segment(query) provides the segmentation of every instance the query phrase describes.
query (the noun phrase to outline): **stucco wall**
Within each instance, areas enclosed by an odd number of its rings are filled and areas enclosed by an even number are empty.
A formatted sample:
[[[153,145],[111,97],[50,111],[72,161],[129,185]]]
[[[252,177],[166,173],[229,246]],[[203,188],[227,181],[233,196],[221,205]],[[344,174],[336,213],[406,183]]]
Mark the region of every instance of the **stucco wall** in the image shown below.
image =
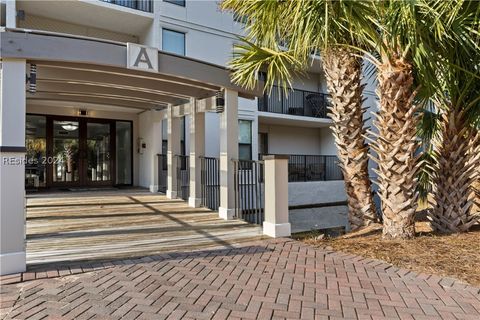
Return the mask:
[[[18,20],[18,28],[25,28],[43,30],[47,31],[71,34],[83,36],[93,37],[117,41],[137,43],[139,39],[135,36],[106,30],[83,25],[75,24],[53,19],[46,18],[29,14],[26,14],[24,20]]]
[[[305,154],[309,155],[320,154],[322,153],[322,145],[321,132],[319,128],[307,128],[275,125],[263,124],[259,124],[259,132],[268,133],[268,143],[269,153],[276,154]]]
[[[347,227],[348,223],[348,209],[345,205],[330,206],[311,208],[289,209],[289,219],[292,226],[292,232],[301,232],[319,229],[325,229],[339,227]],[[346,201],[346,195],[344,187],[344,181],[321,181],[317,182],[299,182],[289,183],[289,206],[295,206],[317,204],[324,204],[342,202]]]
[[[315,204],[338,202],[346,201],[346,194],[343,180],[336,181],[326,181],[304,182],[289,182],[289,205],[292,206]]]
[[[141,139],[147,147],[142,149],[140,153],[135,150],[138,156],[139,168],[138,176],[139,175],[138,185],[144,187],[149,188],[154,185],[154,177],[155,167],[157,164],[156,160],[157,154],[161,153],[162,131],[162,125],[160,113],[152,110],[144,112],[139,115],[139,126],[138,139]]]
[[[347,206],[336,206],[332,207],[314,208],[289,210],[289,220],[291,224],[292,233],[304,232],[321,229],[326,229],[340,227],[347,227],[348,223]]]

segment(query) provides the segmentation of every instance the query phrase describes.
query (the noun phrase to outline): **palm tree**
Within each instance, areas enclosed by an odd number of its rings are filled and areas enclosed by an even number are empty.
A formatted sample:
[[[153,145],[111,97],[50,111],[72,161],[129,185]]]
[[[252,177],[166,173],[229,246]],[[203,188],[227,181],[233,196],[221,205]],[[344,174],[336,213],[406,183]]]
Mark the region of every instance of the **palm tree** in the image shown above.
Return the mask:
[[[420,104],[414,103],[418,97],[419,90],[424,96],[433,91],[436,80],[435,67],[436,57],[434,49],[443,47],[441,40],[445,35],[444,21],[438,18],[435,5],[439,0],[393,1],[377,1],[371,2],[375,9],[374,19],[378,32],[372,35],[372,46],[378,54],[377,66],[378,92],[380,105],[378,115],[374,122],[378,132],[372,134],[376,139],[372,147],[376,154],[379,194],[382,201],[383,227],[384,238],[400,238],[407,239],[415,236],[415,226],[414,219],[418,204],[418,176],[420,164],[419,160],[421,155],[418,151],[419,141],[416,134],[421,116],[419,109]]]
[[[359,25],[369,26],[368,15],[369,7],[360,2],[338,1],[290,1],[286,2],[227,0],[222,3],[223,8],[232,10],[236,13],[246,17],[248,35],[244,45],[239,46],[240,51],[230,65],[234,68],[234,80],[245,86],[254,86],[257,72],[266,67],[268,76],[266,87],[271,89],[275,81],[286,87],[290,85],[290,80],[294,72],[300,73],[305,70],[312,61],[312,52],[322,52],[322,66],[325,73],[328,90],[331,98],[331,117],[333,121],[332,128],[344,177],[348,203],[350,228],[354,230],[378,220],[372,194],[371,183],[368,172],[368,156],[369,148],[365,141],[366,132],[363,107],[362,60],[349,46],[338,46],[339,42],[359,47],[362,43],[352,35],[353,30],[362,30]]]
[[[480,176],[478,168],[480,164],[480,137],[476,125],[480,118],[480,37],[478,33],[480,29],[480,10],[478,4],[468,1],[458,1],[452,4],[440,2],[435,3],[437,18],[446,21],[444,36],[449,36],[439,40],[440,46],[434,48],[438,55],[436,59],[436,80],[430,99],[435,103],[437,116],[431,121],[424,121],[428,138],[432,157],[428,162],[431,169],[429,175],[431,182],[431,191],[429,216],[433,228],[442,232],[454,232],[467,231],[480,217],[480,213],[473,208],[474,194],[473,184]]]

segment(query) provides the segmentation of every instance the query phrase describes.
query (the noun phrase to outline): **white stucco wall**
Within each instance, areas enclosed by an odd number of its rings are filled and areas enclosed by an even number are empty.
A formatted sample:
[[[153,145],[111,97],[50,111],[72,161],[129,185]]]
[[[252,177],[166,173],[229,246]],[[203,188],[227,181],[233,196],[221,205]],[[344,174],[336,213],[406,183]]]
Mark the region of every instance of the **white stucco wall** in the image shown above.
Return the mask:
[[[269,153],[276,154],[295,154],[318,155],[322,154],[322,146],[321,129],[317,128],[306,128],[263,124],[259,124],[259,132],[268,133],[268,143]]]
[[[144,142],[147,148],[141,148],[140,154],[136,148],[135,151],[138,157],[139,166],[138,177],[139,175],[138,185],[144,187],[149,188],[155,184],[154,180],[155,168],[157,164],[156,160],[157,154],[161,154],[162,132],[162,123],[160,113],[153,110],[144,112],[139,115],[139,128],[137,140]]]
[[[335,142],[335,141],[331,128],[327,127],[323,128],[320,128],[320,136],[321,154],[324,155],[337,155],[337,148]]]

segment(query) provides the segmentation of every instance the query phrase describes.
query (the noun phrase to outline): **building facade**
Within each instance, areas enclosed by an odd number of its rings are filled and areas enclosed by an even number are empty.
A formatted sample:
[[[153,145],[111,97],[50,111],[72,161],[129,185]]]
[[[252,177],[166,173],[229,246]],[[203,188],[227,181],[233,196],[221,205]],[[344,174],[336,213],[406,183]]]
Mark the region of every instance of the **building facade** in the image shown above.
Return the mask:
[[[305,76],[294,79],[293,89],[287,94],[276,88],[266,95],[261,89],[249,91],[232,84],[227,66],[238,38],[245,30],[240,18],[220,10],[218,1],[161,0],[25,1],[3,0],[2,5],[1,70],[1,150],[3,158],[12,159],[2,164],[1,219],[11,219],[12,211],[23,212],[24,190],[87,188],[124,186],[141,186],[156,192],[166,192],[168,197],[182,197],[192,206],[205,205],[205,186],[200,182],[208,157],[218,168],[218,198],[212,206],[223,218],[231,218],[234,210],[234,160],[257,161],[267,154],[289,155],[289,203],[299,216],[312,214],[313,210],[324,216],[317,228],[346,225],[345,206],[318,208],[322,203],[340,203],[346,200],[342,176],[336,162],[336,148],[327,113],[328,97],[319,61],[312,66]],[[2,241],[2,256],[11,255],[11,259],[21,259],[22,248],[7,248],[6,241]],[[8,224],[19,228],[24,222],[23,216]],[[8,233],[2,220],[2,237]],[[24,159],[20,165],[12,165],[20,158]],[[3,269],[9,264],[2,259]]]

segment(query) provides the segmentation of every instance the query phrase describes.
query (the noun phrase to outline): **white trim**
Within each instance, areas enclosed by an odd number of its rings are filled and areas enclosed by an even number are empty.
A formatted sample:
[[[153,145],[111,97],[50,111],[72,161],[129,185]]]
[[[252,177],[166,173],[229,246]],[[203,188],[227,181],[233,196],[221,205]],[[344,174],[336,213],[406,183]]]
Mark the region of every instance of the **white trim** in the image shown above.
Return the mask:
[[[270,222],[264,221],[263,224],[263,234],[269,236],[273,238],[284,237],[290,237],[291,235],[291,223],[275,224]]]
[[[226,220],[232,220],[234,217],[234,209],[225,208],[219,207],[218,211],[219,215],[220,218]]]
[[[188,199],[188,203],[190,207],[195,208],[199,208],[201,204],[201,199],[199,198],[189,197]]]
[[[158,185],[150,185],[149,187],[149,191],[152,193],[158,193],[159,187]]]
[[[19,252],[0,254],[0,275],[4,275],[16,273],[25,272],[26,270],[26,251],[21,251],[23,252]]]
[[[177,193],[176,191],[168,190],[167,189],[166,195],[168,199],[176,199],[177,197]]]

